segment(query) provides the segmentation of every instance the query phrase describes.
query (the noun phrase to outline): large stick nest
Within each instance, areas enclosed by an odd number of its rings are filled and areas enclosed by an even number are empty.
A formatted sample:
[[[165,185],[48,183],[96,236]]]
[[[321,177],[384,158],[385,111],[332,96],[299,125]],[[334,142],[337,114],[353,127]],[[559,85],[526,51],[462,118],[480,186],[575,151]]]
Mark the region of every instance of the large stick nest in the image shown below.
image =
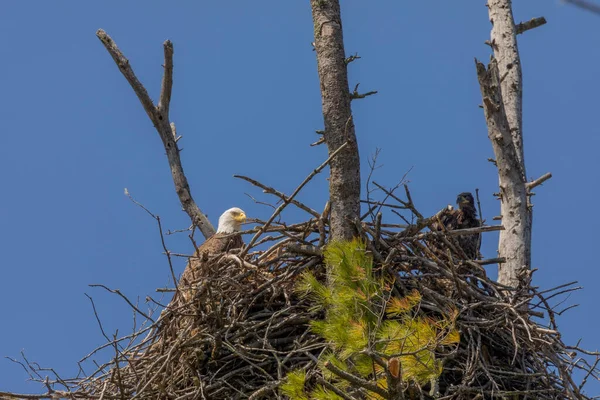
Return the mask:
[[[305,222],[289,226],[276,222],[258,229],[271,233],[256,245],[273,244],[269,249],[226,254],[207,259],[192,258],[189,268],[193,268],[197,279],[189,286],[177,288],[173,299],[153,324],[131,335],[109,342],[114,349],[114,357],[88,376],[46,383],[51,393],[73,398],[126,399],[239,399],[282,398],[277,389],[289,371],[299,368],[315,371],[316,360],[327,344],[310,330],[309,321],[324,317],[324,312],[309,312],[308,300],[299,298],[294,288],[301,271],[309,270],[324,279],[325,268],[320,250],[327,235],[327,217],[323,215]],[[366,239],[377,269],[396,277],[394,291],[400,297],[417,288],[422,297],[420,312],[431,314],[453,307],[460,311],[456,324],[462,337],[456,351],[445,362],[439,385],[441,399],[522,398],[551,399],[588,399],[571,377],[574,369],[586,371],[585,380],[597,376],[596,368],[578,355],[587,352],[563,343],[555,322],[555,313],[548,300],[575,288],[570,284],[542,292],[530,285],[530,274],[523,275],[523,284],[515,289],[504,287],[488,278],[482,265],[495,261],[466,261],[455,237],[473,230],[434,233],[424,230],[433,219],[422,219],[406,227],[383,224],[379,213],[371,222],[356,222],[357,228]],[[54,384],[66,387],[63,391],[53,390]],[[480,231],[495,230],[483,226]]]

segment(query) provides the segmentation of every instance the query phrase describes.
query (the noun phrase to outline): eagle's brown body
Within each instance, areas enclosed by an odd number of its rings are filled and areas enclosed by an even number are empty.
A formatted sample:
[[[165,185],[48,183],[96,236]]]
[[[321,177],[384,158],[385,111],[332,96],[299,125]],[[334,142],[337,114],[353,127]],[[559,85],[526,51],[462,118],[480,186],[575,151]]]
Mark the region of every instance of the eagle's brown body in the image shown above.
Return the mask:
[[[197,256],[201,257],[205,254],[208,254],[209,256],[218,254],[229,251],[233,249],[237,249],[242,247],[244,243],[240,234],[238,233],[227,234],[221,233],[216,233],[204,242],[198,249],[196,253]]]
[[[205,241],[202,245],[200,245],[195,253],[195,256],[191,258],[182,274],[179,282],[179,286],[187,286],[194,282],[197,278],[197,272],[203,260],[214,256],[220,254],[228,252],[231,250],[240,248],[244,245],[241,235],[237,233],[230,234],[216,233]]]
[[[233,208],[226,211],[220,216],[217,232],[200,245],[196,251],[194,257],[190,257],[189,261],[181,276],[178,286],[185,292],[194,292],[188,290],[200,276],[200,268],[202,268],[203,261],[220,254],[229,252],[231,250],[241,248],[244,244],[240,232],[241,224],[247,219],[245,214],[240,208]],[[189,295],[184,297],[189,299]]]
[[[460,209],[452,209],[448,208],[441,212],[439,216],[439,220],[432,223],[432,230],[437,231],[445,231],[472,228],[481,226],[480,220],[478,219],[473,197],[470,193],[462,193],[458,195],[457,202]],[[457,237],[457,241],[469,259],[477,259],[479,255],[480,241],[480,233],[469,235],[461,235]]]

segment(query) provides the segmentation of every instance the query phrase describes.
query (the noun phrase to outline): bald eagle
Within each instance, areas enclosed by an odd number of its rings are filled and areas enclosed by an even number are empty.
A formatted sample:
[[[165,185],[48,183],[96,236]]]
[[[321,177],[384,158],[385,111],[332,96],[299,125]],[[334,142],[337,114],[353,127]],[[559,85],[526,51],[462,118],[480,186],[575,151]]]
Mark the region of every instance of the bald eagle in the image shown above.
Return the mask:
[[[206,240],[203,244],[199,246],[195,254],[196,257],[191,258],[184,271],[179,282],[179,286],[187,286],[194,282],[197,275],[201,257],[212,256],[227,252],[233,249],[241,248],[244,244],[240,233],[242,223],[246,222],[246,215],[244,211],[239,208],[235,207],[227,210],[220,216],[218,225],[217,232]]]
[[[217,231],[214,235],[210,237],[198,248],[197,253],[198,257],[204,254],[214,255],[228,251],[232,249],[241,248],[243,245],[243,241],[240,234],[238,233],[241,229],[241,225],[246,221],[246,215],[244,211],[239,208],[235,207],[227,210],[220,216]]]
[[[438,214],[438,220],[431,225],[433,231],[442,231],[462,229],[477,227],[481,226],[480,220],[478,219],[473,196],[470,192],[463,192],[458,195],[456,202],[459,209],[454,209],[450,206]],[[457,241],[469,259],[478,259],[480,246],[480,233],[468,235],[461,235],[457,237]]]

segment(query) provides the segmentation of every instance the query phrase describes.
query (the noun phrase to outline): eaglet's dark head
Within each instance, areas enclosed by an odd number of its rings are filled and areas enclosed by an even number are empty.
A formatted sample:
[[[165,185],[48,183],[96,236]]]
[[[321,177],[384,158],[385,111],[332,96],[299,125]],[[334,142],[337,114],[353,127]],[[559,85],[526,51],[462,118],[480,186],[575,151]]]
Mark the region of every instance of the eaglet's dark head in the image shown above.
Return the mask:
[[[472,194],[468,192],[463,192],[458,195],[457,198],[456,202],[460,209],[464,206],[469,206],[474,208],[474,198]]]

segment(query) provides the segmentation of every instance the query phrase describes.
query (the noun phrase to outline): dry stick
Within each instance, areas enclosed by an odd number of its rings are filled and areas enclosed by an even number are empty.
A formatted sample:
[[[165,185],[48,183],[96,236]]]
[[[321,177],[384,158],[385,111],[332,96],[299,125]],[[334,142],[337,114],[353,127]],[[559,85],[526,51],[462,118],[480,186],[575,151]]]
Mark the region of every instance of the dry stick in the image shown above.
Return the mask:
[[[428,237],[441,236],[454,236],[471,235],[471,234],[505,230],[504,225],[496,225],[492,226],[484,226],[472,228],[459,229],[455,230],[439,231],[434,231],[426,232],[410,237],[403,238],[403,240],[409,241],[410,240],[418,240],[423,239]]]
[[[33,400],[42,399],[55,399],[60,398],[83,399],[94,399],[98,398],[97,396],[84,394],[77,394],[61,391],[57,391],[40,395],[26,394],[21,394],[5,392],[0,392],[0,399],[17,399],[15,400],[24,399],[29,399]],[[110,398],[113,399],[117,397],[105,397],[103,398],[108,399]]]
[[[388,398],[388,392],[384,389],[379,387],[376,383],[368,381],[362,378],[353,375],[349,373],[338,368],[329,361],[323,365],[330,371],[341,378],[346,380],[359,386],[375,393],[376,393],[386,399]]]
[[[473,262],[481,266],[486,265],[502,263],[506,261],[505,258],[490,258],[492,259],[474,260],[473,261]]]
[[[326,239],[326,235],[325,226],[327,223],[329,216],[331,208],[330,206],[331,204],[329,200],[328,200],[325,205],[324,209],[319,218],[317,222],[318,223],[319,237],[319,247],[320,247],[324,246]]]
[[[300,191],[308,182],[331,162],[337,155],[341,151],[348,145],[347,141],[336,150],[328,157],[326,161],[314,170],[305,179],[294,191],[275,211],[271,216],[253,237],[250,242],[246,245],[240,254],[240,257],[243,257],[256,241],[260,237],[273,221],[294,198]]]
[[[404,183],[405,192],[407,196],[408,201],[404,201],[395,195],[394,196],[393,192],[398,186],[390,190],[386,189],[381,185],[374,181],[372,183],[376,186],[390,197],[399,202],[404,207],[412,212],[419,219],[423,219],[423,215],[415,208],[410,195],[410,191],[408,190],[408,186]]]
[[[164,237],[160,216],[154,214],[148,209],[132,197],[127,188],[124,189],[125,194],[132,202],[140,207],[145,211],[153,218],[157,221],[159,232],[164,253],[167,257],[170,269],[171,274],[174,284],[176,291],[178,290],[178,284],[171,258],[171,253],[168,249],[165,242]]]
[[[271,187],[265,185],[255,180],[245,176],[241,175],[233,175],[233,177],[244,180],[254,185],[263,189],[264,193],[272,194],[280,198],[281,200],[285,201],[289,198],[284,194]],[[290,203],[294,205],[312,215],[316,218],[320,218],[320,214],[305,205],[301,203],[296,200],[291,200]]]
[[[299,244],[291,244],[287,246],[286,245],[287,250],[294,253],[298,254],[302,254],[310,256],[322,256],[322,250],[318,247]]]
[[[164,43],[165,69],[163,77],[159,105],[155,107],[146,89],[138,79],[131,68],[129,61],[123,54],[109,35],[104,30],[99,29],[96,34],[114,60],[122,74],[127,80],[137,96],[161,138],[165,148],[176,191],[182,206],[192,221],[200,230],[206,239],[215,234],[215,229],[196,203],[192,197],[189,185],[182,166],[179,151],[169,119],[169,106],[172,88],[173,58],[173,44],[168,40]]]
[[[84,293],[86,297],[90,300],[93,310],[95,316],[101,332],[105,339],[109,342],[111,342],[110,338],[107,335],[104,330],[103,326],[96,309],[95,304],[91,296],[90,296],[86,293]]]
[[[484,224],[483,214],[482,211],[479,194],[479,188],[475,189],[476,194],[476,198],[479,215],[479,218],[480,226],[483,226]],[[477,248],[478,256],[481,255],[480,251],[482,240],[482,235],[478,235],[478,241]]]
[[[333,392],[341,398],[341,399],[346,400],[355,400],[355,398],[349,396],[337,387],[332,384],[324,379],[318,376],[317,375],[316,379],[319,384]]]
[[[106,290],[111,293],[116,294],[117,294],[121,297],[137,312],[141,315],[149,320],[153,323],[155,323],[154,319],[147,315],[143,312],[137,307],[124,295],[122,293],[119,289],[111,289],[106,286],[102,284],[90,284],[89,287],[100,287]]]

